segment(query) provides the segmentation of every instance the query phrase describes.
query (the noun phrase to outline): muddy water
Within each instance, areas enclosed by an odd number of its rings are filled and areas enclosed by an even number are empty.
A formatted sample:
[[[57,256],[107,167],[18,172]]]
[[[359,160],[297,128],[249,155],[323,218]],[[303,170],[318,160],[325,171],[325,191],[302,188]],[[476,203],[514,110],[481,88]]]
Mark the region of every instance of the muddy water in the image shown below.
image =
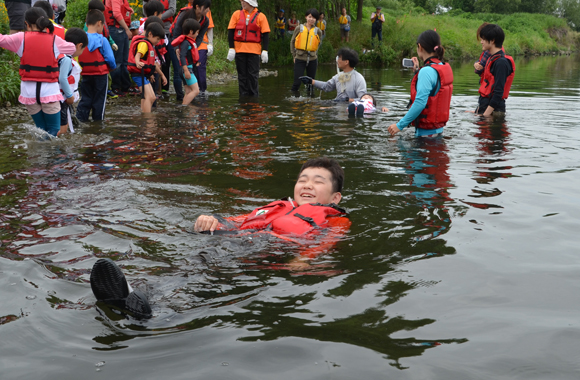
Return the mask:
[[[0,134],[0,361],[3,379],[143,378],[148,379],[394,378],[403,379],[569,379],[578,377],[580,259],[578,255],[580,200],[578,194],[580,63],[578,56],[520,60],[505,119],[483,121],[464,111],[475,107],[477,81],[469,64],[454,65],[455,85],[451,119],[442,139],[416,140],[411,129],[392,139],[386,128],[405,114],[411,72],[394,69],[361,69],[373,94],[392,111],[349,120],[345,107],[332,104],[330,95],[297,98],[290,97],[291,68],[281,68],[276,76],[261,78],[258,102],[237,99],[237,83],[213,87],[211,95],[186,108],[164,101],[151,117],[141,117],[137,99],[116,100],[108,107],[106,123],[84,125],[76,135],[51,142],[38,142],[30,125],[4,121]],[[342,206],[349,210],[352,227],[344,238],[299,268],[290,264],[309,248],[267,236],[222,237],[190,233],[196,217],[202,213],[239,214],[292,193],[296,173],[303,160],[322,155],[336,157],[346,169]],[[142,323],[96,306],[88,281],[91,266],[100,257],[112,257],[123,269],[132,285],[149,293],[155,318]],[[319,78],[331,78],[334,67],[321,67]]]

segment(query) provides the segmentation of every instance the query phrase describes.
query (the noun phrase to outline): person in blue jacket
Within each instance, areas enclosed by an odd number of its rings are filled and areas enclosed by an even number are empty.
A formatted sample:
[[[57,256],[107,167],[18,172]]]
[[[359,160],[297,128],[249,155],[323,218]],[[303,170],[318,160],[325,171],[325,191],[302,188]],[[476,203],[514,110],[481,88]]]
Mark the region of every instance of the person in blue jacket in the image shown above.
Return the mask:
[[[427,30],[420,35],[417,40],[417,55],[424,62],[424,66],[420,69],[417,57],[413,57],[415,72],[411,85],[411,100],[407,114],[397,123],[389,126],[387,131],[393,136],[411,124],[416,127],[415,136],[434,136],[441,133],[449,118],[449,111],[453,86],[453,73],[448,63],[443,62],[445,49],[441,45],[439,34],[432,30]]]

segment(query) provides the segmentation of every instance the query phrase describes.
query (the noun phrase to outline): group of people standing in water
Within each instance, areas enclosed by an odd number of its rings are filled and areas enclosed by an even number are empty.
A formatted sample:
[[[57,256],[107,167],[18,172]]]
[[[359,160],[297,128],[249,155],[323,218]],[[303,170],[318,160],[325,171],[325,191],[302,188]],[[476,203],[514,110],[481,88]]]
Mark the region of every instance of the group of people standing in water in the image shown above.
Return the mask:
[[[69,112],[68,105],[78,98],[76,91],[80,79],[81,106],[78,113],[87,122],[90,110],[94,120],[103,120],[109,71],[122,64],[113,57],[113,50],[119,46],[106,40],[106,24],[110,33],[125,25],[129,34],[130,12],[115,18],[114,8],[107,9],[100,0],[90,0],[87,18],[87,36],[74,29],[66,39],[63,28],[55,24],[51,17],[39,7],[31,8],[25,15],[26,31],[8,36],[0,36],[0,46],[13,51],[21,56],[20,74],[22,79],[20,102],[26,105],[36,125],[54,136],[63,132]],[[210,13],[211,0],[192,0],[171,20],[163,20],[163,12],[171,3],[166,1],[149,0],[144,7],[148,17],[142,19],[141,30],[131,39],[127,66],[142,95],[141,109],[149,113],[156,99],[152,89],[153,82],[166,84],[168,74],[161,71],[161,64],[170,49],[176,53],[178,63],[174,70],[174,86],[186,105],[199,93],[202,80],[205,87],[205,70],[199,68],[213,52]],[[368,93],[365,78],[355,68],[358,63],[358,54],[352,49],[342,48],[337,51],[337,67],[340,72],[328,81],[315,80],[318,63],[317,54],[325,31],[319,27],[322,14],[313,8],[305,12],[305,22],[296,24],[289,42],[294,64],[294,78],[291,90],[296,93],[303,82],[311,92],[315,88],[325,91],[337,91],[336,101],[350,102],[348,107],[349,113],[359,115],[377,110],[374,97]],[[417,56],[412,59],[415,72],[411,85],[411,98],[406,115],[398,122],[389,126],[387,131],[394,135],[411,124],[416,128],[416,136],[428,136],[440,134],[449,118],[449,111],[453,87],[453,73],[449,64],[444,59],[445,50],[436,31],[428,30],[417,36]],[[270,28],[266,16],[258,10],[258,0],[240,0],[241,9],[233,13],[228,25],[228,60],[235,60],[238,77],[240,96],[258,96],[260,63],[267,63]],[[505,112],[505,100],[508,96],[515,72],[514,59],[504,53],[503,44],[505,36],[502,28],[494,24],[483,24],[476,33],[484,51],[473,67],[481,77],[479,91],[480,96],[476,113],[486,116],[499,112]],[[70,60],[78,56],[80,67]],[[205,50],[202,55],[199,48],[203,45]],[[185,83],[185,94],[180,90]]]

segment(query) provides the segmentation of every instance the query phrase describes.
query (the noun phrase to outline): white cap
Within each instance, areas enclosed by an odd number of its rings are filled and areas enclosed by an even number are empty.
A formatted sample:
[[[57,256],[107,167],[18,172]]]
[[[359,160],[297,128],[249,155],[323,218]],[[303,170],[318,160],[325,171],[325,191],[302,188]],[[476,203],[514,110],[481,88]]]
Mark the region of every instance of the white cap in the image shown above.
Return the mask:
[[[247,3],[253,7],[258,7],[258,4],[257,0],[243,0]]]

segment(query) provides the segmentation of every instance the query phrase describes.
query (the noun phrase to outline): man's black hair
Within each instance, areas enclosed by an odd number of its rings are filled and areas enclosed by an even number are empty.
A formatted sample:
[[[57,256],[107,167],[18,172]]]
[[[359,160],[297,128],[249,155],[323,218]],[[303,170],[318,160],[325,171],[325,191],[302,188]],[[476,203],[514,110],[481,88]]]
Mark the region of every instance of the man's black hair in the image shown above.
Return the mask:
[[[156,22],[153,22],[146,28],[145,33],[145,37],[149,39],[150,32],[153,37],[165,38],[165,34],[164,27],[160,24]]]
[[[479,36],[484,40],[489,42],[493,41],[496,48],[501,48],[505,39],[505,34],[502,28],[495,24],[489,24],[484,26],[479,33]]]
[[[320,15],[320,14],[317,9],[313,8],[311,8],[305,12],[305,16],[311,15],[311,16],[317,20],[319,19]]]
[[[358,54],[354,50],[347,48],[340,48],[337,53],[337,56],[341,58],[344,62],[344,60],[348,60],[349,61],[349,65],[351,68],[355,68],[359,61]]]
[[[165,8],[161,2],[157,0],[150,0],[146,2],[145,2],[143,6],[144,13],[146,17],[153,16],[156,12],[159,16],[160,15],[165,12]]]
[[[100,21],[104,24],[106,23],[104,15],[100,10],[94,9],[93,10],[89,10],[87,14],[86,21],[87,26],[91,25],[95,25]]]
[[[88,37],[85,31],[79,28],[74,27],[68,29],[65,35],[65,41],[70,42],[76,45],[81,42],[83,47],[89,46],[88,45]]]
[[[182,31],[183,35],[188,35],[190,31],[194,33],[199,30],[200,30],[201,26],[198,21],[197,21],[193,19],[185,19],[182,25]]]
[[[34,7],[42,8],[50,19],[54,19],[54,12],[52,7],[49,1],[41,0],[35,2]]]
[[[333,192],[341,192],[343,187],[344,179],[344,171],[338,162],[334,159],[326,157],[320,157],[318,158],[310,159],[302,165],[298,177],[305,169],[310,168],[323,168],[327,170],[331,173],[332,177]]]
[[[211,6],[211,0],[194,0],[192,6],[195,10],[196,6],[198,6],[201,8],[210,8]]]
[[[88,9],[89,11],[94,9],[99,10],[102,12],[106,11],[105,10],[105,6],[102,0],[90,0],[88,4]]]

